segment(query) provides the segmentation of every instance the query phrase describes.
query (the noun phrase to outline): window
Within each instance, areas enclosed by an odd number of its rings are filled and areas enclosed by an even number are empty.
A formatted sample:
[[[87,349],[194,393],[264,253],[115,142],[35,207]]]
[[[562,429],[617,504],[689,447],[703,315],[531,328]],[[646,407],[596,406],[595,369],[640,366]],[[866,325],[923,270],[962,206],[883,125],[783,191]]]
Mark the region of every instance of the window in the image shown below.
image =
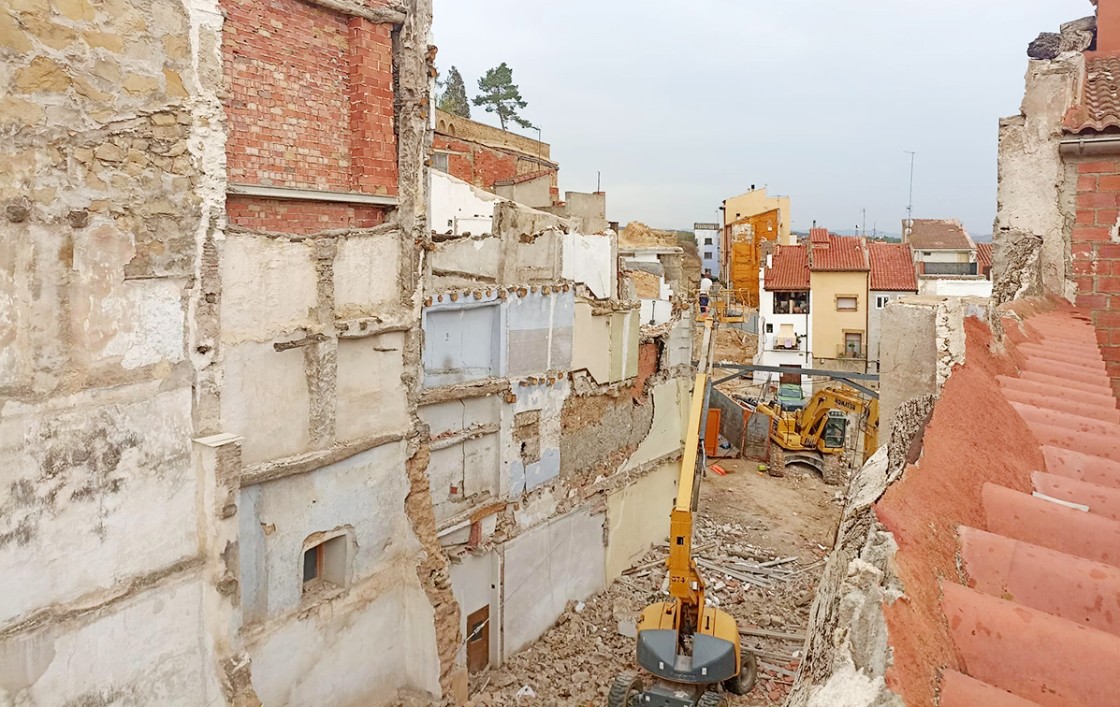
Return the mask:
[[[712,251],[705,251],[705,256],[703,257],[707,260],[710,260],[714,258],[714,252]]]
[[[887,304],[891,301],[892,297],[885,295],[877,295],[876,298],[876,309],[883,310]]]
[[[303,553],[303,569],[302,573],[304,593],[325,585],[340,587],[346,586],[348,536],[342,535],[324,541],[306,548]]]
[[[437,152],[433,154],[432,163],[432,168],[445,173],[449,172],[449,153]]]
[[[852,332],[845,332],[844,337],[844,356],[852,358],[858,358],[862,357],[862,333]]]
[[[853,312],[858,311],[858,297],[853,295],[838,295],[836,298],[836,307],[837,311],[849,311]]]
[[[799,292],[778,292],[774,293],[774,314],[810,314],[809,293],[805,291]]]
[[[926,251],[922,252],[923,257],[930,257],[932,256],[932,252],[931,252]]]
[[[713,245],[713,239],[711,238],[705,238],[704,243],[704,245]]]
[[[767,323],[765,329],[767,334],[772,334],[774,330],[773,325],[772,323]]]

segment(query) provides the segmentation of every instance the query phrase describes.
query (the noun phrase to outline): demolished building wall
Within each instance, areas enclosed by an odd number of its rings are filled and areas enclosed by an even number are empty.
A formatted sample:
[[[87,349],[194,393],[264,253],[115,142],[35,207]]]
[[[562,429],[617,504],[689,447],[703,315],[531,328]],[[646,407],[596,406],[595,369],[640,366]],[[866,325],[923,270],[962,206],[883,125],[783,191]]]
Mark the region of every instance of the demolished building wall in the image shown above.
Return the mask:
[[[433,455],[428,475],[441,542],[452,560],[451,578],[455,595],[460,598],[460,629],[469,638],[458,659],[474,672],[501,662],[543,634],[570,601],[583,599],[605,587],[620,568],[666,534],[668,514],[656,514],[656,522],[635,511],[635,503],[670,508],[681,449],[680,431],[689,393],[688,356],[661,356],[684,339],[691,342],[691,320],[679,301],[675,318],[643,336],[637,297],[620,291],[616,234],[587,235],[576,231],[577,223],[485,193],[447,175],[432,172],[432,213],[467,213],[470,225],[451,214],[451,229],[440,233],[445,217],[433,217],[434,243],[425,271],[424,345],[420,415],[428,427]],[[678,266],[664,288],[665,304],[684,288]]]
[[[452,690],[458,624],[427,496],[424,453],[414,436],[419,356],[418,242],[426,241],[424,163],[426,159],[430,2],[417,0],[404,9],[339,2],[77,2],[21,2],[0,14],[5,57],[14,68],[4,101],[5,163],[2,188],[10,252],[1,289],[5,312],[2,418],[4,468],[16,471],[4,485],[3,567],[7,588],[0,628],[0,694],[21,704],[128,701],[165,704],[391,702],[398,687],[436,696]],[[407,635],[409,640],[371,667],[366,660],[376,635]],[[319,106],[347,124],[320,132],[293,111]],[[309,584],[305,552],[329,544],[330,549]]]

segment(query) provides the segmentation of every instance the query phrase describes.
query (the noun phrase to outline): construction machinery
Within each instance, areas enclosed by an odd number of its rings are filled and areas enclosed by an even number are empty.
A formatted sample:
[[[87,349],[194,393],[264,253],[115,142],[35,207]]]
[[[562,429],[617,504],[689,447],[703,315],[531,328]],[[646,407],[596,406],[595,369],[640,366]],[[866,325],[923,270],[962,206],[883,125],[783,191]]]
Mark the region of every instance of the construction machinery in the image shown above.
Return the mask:
[[[648,687],[638,672],[623,673],[615,679],[608,697],[608,707],[727,707],[727,698],[719,689],[735,694],[745,694],[753,687],[757,673],[757,663],[754,655],[742,648],[737,624],[733,616],[705,602],[706,585],[692,556],[693,527],[702,475],[706,462],[703,452],[703,418],[708,407],[710,372],[714,349],[713,320],[709,319],[705,325],[700,361],[694,387],[676,500],[670,516],[669,556],[667,561],[670,600],[651,604],[642,611],[637,631],[637,663],[652,679]]]
[[[866,399],[857,391],[847,386],[838,386],[823,389],[814,394],[802,410],[794,411],[785,410],[776,402],[759,404],[755,410],[772,418],[770,433],[771,441],[789,452],[817,452],[823,455],[842,453],[845,449],[849,413],[859,415],[863,422],[864,434],[863,457],[864,463],[878,448],[878,431],[879,415],[877,398]]]

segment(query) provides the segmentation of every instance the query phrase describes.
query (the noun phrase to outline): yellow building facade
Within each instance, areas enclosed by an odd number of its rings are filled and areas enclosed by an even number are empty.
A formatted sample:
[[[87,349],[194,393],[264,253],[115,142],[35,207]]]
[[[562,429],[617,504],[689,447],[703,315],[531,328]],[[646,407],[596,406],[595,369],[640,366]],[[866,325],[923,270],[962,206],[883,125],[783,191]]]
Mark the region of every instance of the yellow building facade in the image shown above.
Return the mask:
[[[810,284],[812,303],[813,333],[813,357],[818,360],[843,359],[856,361],[866,359],[868,320],[868,272],[810,272]]]

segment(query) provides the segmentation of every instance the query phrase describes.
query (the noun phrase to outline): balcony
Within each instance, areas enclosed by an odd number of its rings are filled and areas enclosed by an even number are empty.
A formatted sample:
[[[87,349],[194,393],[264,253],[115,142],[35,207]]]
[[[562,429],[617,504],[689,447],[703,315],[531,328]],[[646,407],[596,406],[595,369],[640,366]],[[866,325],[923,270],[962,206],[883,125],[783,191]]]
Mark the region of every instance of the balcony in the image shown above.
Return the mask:
[[[765,344],[766,350],[785,352],[806,352],[806,340],[804,336],[796,336],[791,337],[778,334],[768,334],[765,339]]]

